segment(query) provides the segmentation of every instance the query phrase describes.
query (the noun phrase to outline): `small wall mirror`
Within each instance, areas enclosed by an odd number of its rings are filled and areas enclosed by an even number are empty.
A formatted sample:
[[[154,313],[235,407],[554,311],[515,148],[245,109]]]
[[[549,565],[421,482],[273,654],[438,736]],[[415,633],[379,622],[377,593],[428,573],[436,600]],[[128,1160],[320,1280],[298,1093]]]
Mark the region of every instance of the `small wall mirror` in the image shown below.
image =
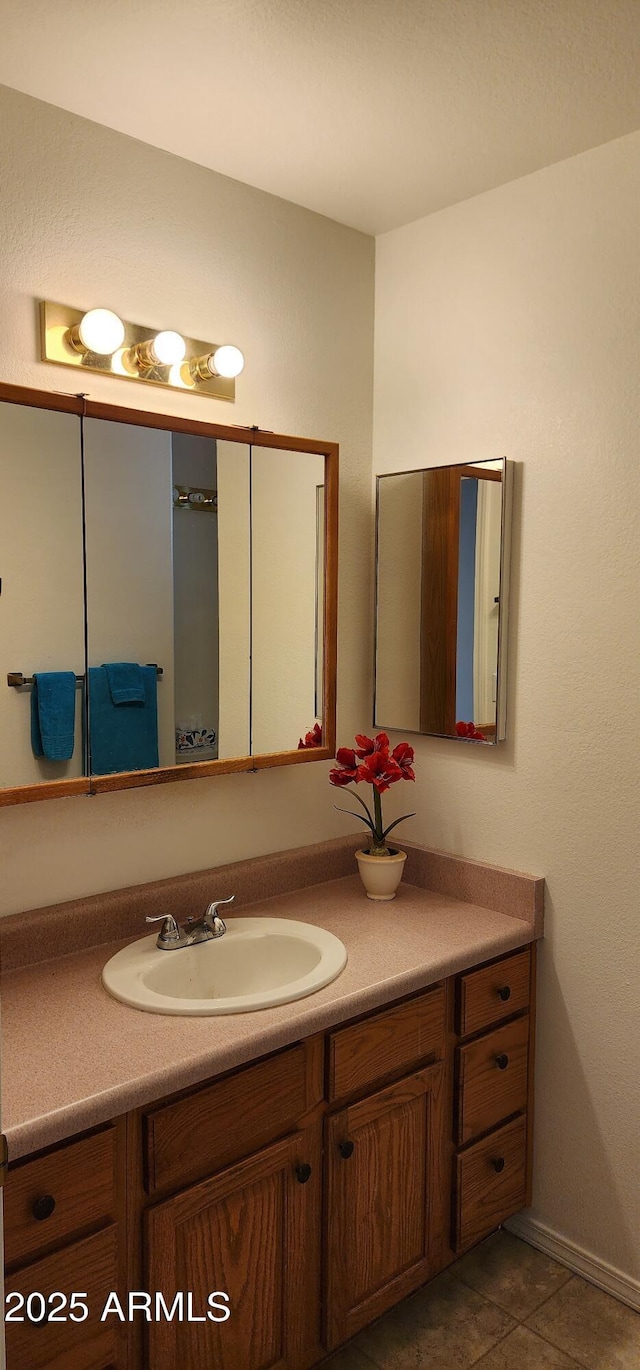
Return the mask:
[[[376,646],[374,724],[379,727],[493,744],[506,736],[506,642],[511,500],[511,463],[501,459],[378,476],[377,483],[376,545]]]
[[[0,804],[331,757],[335,743],[337,504],[337,447],[333,444],[149,415],[66,397],[11,390],[23,396],[18,403],[0,403],[0,456],[4,496],[0,510],[0,637],[3,666],[0,691]],[[44,738],[35,738],[40,718]]]

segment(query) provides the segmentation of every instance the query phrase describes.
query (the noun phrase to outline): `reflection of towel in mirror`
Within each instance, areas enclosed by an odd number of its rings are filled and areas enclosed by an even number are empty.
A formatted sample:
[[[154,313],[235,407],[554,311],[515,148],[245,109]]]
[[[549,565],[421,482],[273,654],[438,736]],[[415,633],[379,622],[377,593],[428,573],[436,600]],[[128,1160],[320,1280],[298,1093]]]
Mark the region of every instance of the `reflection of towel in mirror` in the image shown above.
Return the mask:
[[[159,764],[157,716],[157,675],[155,666],[138,667],[142,678],[144,697],[142,701],[114,703],[107,667],[89,667],[89,718],[90,768],[92,773],[97,775],[156,768]]]
[[[145,703],[145,690],[142,669],[138,663],[104,663],[104,670],[106,671],[112,700],[114,704],[135,703]]]
[[[31,740],[34,756],[54,761],[64,761],[72,758],[74,747],[76,684],[75,674],[71,672],[39,672],[34,675],[31,699]]]

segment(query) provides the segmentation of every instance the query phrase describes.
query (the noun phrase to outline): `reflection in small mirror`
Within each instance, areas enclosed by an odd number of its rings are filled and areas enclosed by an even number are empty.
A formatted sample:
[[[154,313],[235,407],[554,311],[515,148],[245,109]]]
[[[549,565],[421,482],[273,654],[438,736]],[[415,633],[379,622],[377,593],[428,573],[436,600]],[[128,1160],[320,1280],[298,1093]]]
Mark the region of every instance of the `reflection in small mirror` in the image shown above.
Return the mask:
[[[374,721],[377,726],[490,742],[504,737],[504,651],[508,557],[509,467],[504,459],[394,474],[378,478],[377,545],[376,684]]]
[[[191,435],[174,434],[172,440],[174,640],[176,762],[217,759],[219,739],[219,648],[218,603],[217,455],[215,441]]]
[[[323,715],[324,685],[324,626],[325,560],[325,492],[324,483],[316,486],[316,553],[315,622],[315,711],[316,719],[321,722]]]
[[[81,455],[79,420],[75,415],[3,402],[0,406],[0,468],[2,476],[2,497],[0,503],[0,544],[2,551],[0,594],[0,636],[2,663],[0,678],[0,787],[16,787],[83,776],[82,703],[84,670],[84,640]],[[14,676],[16,684],[8,685],[8,676]]]
[[[322,672],[321,647],[323,632],[322,608],[324,592],[324,456],[253,446],[252,455],[252,755],[293,750],[316,728],[316,738],[322,726],[322,693],[317,684]]]
[[[249,449],[245,445],[125,424],[86,419],[84,427],[90,759],[93,775],[171,766],[249,754],[248,626],[249,622]]]

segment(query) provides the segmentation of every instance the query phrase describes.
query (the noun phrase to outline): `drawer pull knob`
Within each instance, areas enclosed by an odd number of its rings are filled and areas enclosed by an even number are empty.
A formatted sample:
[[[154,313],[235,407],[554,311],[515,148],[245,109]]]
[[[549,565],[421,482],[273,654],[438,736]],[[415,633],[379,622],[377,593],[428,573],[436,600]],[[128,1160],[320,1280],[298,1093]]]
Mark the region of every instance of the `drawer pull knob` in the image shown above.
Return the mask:
[[[343,1159],[348,1159],[353,1155],[354,1149],[354,1144],[351,1140],[347,1140],[339,1144],[339,1152]]]
[[[297,1181],[301,1184],[306,1184],[310,1178],[312,1173],[311,1166],[307,1163],[302,1163],[295,1166],[295,1174]]]
[[[509,985],[505,985],[498,990],[499,997],[502,1002],[506,1002],[510,999],[511,993],[511,989]]]
[[[505,1167],[505,1159],[502,1157],[493,1159],[492,1164],[494,1169],[497,1173],[501,1173]]]
[[[42,1221],[47,1219],[52,1216],[56,1206],[54,1197],[51,1195],[44,1195],[34,1200],[32,1207],[32,1216],[38,1221]]]
[[[501,1070],[505,1070],[509,1063],[509,1057],[506,1053],[502,1053],[496,1057],[496,1063],[497,1067]]]

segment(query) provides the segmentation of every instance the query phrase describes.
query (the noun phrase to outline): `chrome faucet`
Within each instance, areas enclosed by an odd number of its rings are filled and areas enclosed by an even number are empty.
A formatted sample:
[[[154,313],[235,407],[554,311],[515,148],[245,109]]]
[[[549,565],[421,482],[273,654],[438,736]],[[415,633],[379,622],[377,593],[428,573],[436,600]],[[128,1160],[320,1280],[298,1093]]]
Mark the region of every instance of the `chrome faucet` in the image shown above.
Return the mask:
[[[217,912],[218,906],[231,904],[236,896],[231,896],[226,899],[211,902],[200,919],[188,918],[184,926],[180,926],[172,915],[162,915],[145,918],[147,925],[161,921],[162,925],[155,945],[162,950],[175,950],[220,938],[227,931],[225,922]]]

